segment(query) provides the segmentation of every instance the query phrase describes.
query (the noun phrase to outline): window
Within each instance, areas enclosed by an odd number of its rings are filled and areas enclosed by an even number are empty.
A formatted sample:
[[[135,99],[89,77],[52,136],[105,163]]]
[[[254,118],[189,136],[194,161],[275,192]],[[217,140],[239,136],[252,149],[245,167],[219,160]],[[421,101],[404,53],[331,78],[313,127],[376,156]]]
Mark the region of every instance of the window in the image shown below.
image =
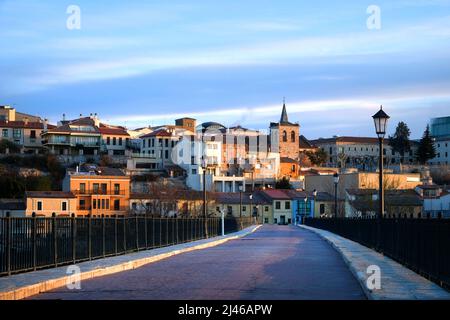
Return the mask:
[[[290,201],[286,201],[285,204],[285,208],[286,210],[290,209]]]
[[[115,211],[119,211],[120,209],[120,200],[114,200],[114,209]]]
[[[3,129],[2,132],[2,137],[7,138],[9,136],[8,131],[8,129]]]
[[[120,184],[114,184],[114,193],[115,195],[119,195],[120,193]]]
[[[267,212],[269,211],[269,207],[267,206],[266,205],[264,209],[266,213]]]
[[[113,137],[113,145],[116,145],[117,141],[116,137]]]
[[[283,131],[283,142],[287,142],[287,132],[285,131]]]
[[[64,200],[61,204],[61,210],[63,211],[67,211],[67,202],[65,201]]]
[[[93,209],[97,209],[97,202],[95,198],[93,201]]]
[[[21,130],[19,129],[13,129],[13,138],[18,139],[20,139],[22,135],[21,132]]]
[[[106,142],[107,140],[107,145],[110,145],[111,141],[110,142],[110,137],[107,137]]]
[[[98,194],[99,190],[99,185],[98,183],[94,183],[93,186],[93,192],[94,194]]]
[[[295,131],[292,131],[291,134],[291,142],[295,142],[296,140],[296,136]]]
[[[168,150],[165,150],[165,159],[168,159],[169,158],[169,154]]]
[[[325,204],[320,204],[320,213],[321,215],[325,213]]]
[[[43,209],[42,201],[38,201],[37,204],[37,209],[38,211],[42,211]]]
[[[105,199],[102,199],[101,202],[101,206],[102,204],[101,208],[103,209],[107,208],[105,206]]]
[[[291,170],[291,172],[296,172],[296,166],[294,165],[292,165]]]
[[[264,223],[269,223],[269,222],[268,218],[264,218]]]
[[[281,209],[281,202],[280,201],[276,201],[275,204],[275,208],[277,209]]]
[[[136,211],[137,209],[137,203],[133,202],[132,205],[132,210]]]
[[[242,211],[244,212],[248,211],[246,210],[247,208],[248,207],[244,205],[242,208]]]
[[[85,205],[85,201],[84,199],[80,199],[79,204],[79,208],[80,210],[84,210],[86,209]]]
[[[119,140],[119,145],[122,146],[123,139],[120,137]]]
[[[232,206],[228,206],[227,209],[227,213],[228,215],[232,215]]]
[[[106,207],[105,208],[109,210],[109,199],[106,199]]]
[[[101,194],[107,194],[107,185],[106,183],[102,183],[101,186]]]
[[[31,130],[30,133],[30,139],[36,139],[36,131],[35,130]]]
[[[79,190],[81,194],[84,194],[86,191],[86,184],[84,183],[80,183],[80,190]]]
[[[169,145],[169,140],[167,139],[165,139],[165,147],[167,148]]]

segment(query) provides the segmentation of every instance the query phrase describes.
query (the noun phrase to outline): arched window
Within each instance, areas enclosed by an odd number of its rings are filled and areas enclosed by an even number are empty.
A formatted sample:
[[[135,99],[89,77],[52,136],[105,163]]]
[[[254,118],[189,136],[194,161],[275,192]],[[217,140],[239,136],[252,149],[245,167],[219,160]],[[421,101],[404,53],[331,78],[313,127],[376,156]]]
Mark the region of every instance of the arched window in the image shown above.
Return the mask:
[[[296,140],[296,136],[295,131],[291,131],[291,142],[295,142]]]
[[[287,132],[285,131],[283,131],[283,142],[287,142]]]

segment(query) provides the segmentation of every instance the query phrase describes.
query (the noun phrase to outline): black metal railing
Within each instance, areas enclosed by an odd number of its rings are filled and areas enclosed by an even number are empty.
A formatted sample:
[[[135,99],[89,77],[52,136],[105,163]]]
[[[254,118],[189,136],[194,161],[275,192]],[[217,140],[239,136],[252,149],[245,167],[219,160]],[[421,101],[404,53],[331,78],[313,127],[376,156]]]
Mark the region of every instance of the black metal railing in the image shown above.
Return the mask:
[[[146,216],[112,217],[34,217],[20,218],[8,217],[0,218],[0,276],[75,263],[138,251],[168,246],[218,236],[222,234],[222,222],[220,218],[154,218]],[[225,233],[235,232],[250,226],[254,223],[254,219],[248,218],[225,218],[224,223]]]
[[[327,230],[380,252],[447,289],[450,289],[450,219],[418,219],[396,218],[375,219],[367,218],[348,218],[328,219],[306,218],[305,224],[312,227]]]

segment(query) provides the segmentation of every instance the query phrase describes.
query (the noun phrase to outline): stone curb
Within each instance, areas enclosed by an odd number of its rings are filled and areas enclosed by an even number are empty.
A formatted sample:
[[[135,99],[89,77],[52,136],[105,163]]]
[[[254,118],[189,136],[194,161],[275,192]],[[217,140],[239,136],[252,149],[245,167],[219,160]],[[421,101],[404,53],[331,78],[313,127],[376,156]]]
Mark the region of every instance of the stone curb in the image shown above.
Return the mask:
[[[425,299],[429,300],[438,299],[446,300],[450,299],[450,293],[440,287],[434,283],[417,274],[391,259],[360,244],[327,231],[303,225],[297,225],[299,227],[313,232],[329,243],[342,257],[344,261],[352,273],[359,283],[365,294],[369,300],[421,300]],[[403,288],[398,288],[394,283],[389,290],[374,291],[369,289],[366,284],[367,276],[365,266],[374,264],[376,265],[380,264],[389,265],[393,269],[400,270],[408,275],[404,277],[411,283],[402,283]],[[356,246],[358,248],[353,252],[347,252],[343,250],[341,246],[334,241],[333,237],[340,241]],[[372,261],[369,262],[367,256],[363,258],[364,252],[370,252]],[[417,289],[424,292],[414,294]],[[392,279],[393,282],[398,279]]]
[[[229,241],[244,237],[254,232],[262,226],[258,225],[240,231],[229,235],[216,237],[212,239],[204,239],[163,248],[141,251],[134,253],[84,262],[77,265],[82,269],[84,267],[93,269],[81,273],[81,281],[86,280],[115,273],[138,268],[144,265],[165,259],[178,254],[214,247]],[[7,277],[0,278],[0,300],[20,300],[44,292],[65,286],[72,275],[65,275],[68,266],[14,275]],[[108,259],[132,257],[134,255],[141,255],[147,253],[150,255],[148,256],[108,266],[101,266],[108,263]],[[27,282],[30,284],[20,285],[15,284],[21,281]],[[34,277],[38,279],[30,279]]]

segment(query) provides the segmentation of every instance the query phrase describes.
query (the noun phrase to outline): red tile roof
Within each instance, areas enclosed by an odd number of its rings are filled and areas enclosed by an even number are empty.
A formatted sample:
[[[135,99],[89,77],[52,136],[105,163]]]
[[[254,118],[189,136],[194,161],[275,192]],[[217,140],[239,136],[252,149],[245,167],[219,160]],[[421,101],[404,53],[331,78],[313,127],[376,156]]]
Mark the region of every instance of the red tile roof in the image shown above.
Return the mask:
[[[25,194],[27,198],[76,198],[76,197],[72,192],[56,191],[27,191]]]
[[[37,129],[42,129],[44,128],[44,124],[40,122],[30,122],[26,123],[23,121],[6,121],[2,120],[1,122],[0,120],[0,127],[5,128],[18,128]],[[54,128],[56,127],[52,125],[48,125],[48,128]]]
[[[277,199],[290,200],[290,198],[283,190],[279,189],[271,189],[267,190],[263,190],[262,192],[263,194],[271,199]]]
[[[171,137],[172,135],[172,134],[166,130],[162,129],[160,129],[145,135],[140,138],[157,137],[155,136]]]

